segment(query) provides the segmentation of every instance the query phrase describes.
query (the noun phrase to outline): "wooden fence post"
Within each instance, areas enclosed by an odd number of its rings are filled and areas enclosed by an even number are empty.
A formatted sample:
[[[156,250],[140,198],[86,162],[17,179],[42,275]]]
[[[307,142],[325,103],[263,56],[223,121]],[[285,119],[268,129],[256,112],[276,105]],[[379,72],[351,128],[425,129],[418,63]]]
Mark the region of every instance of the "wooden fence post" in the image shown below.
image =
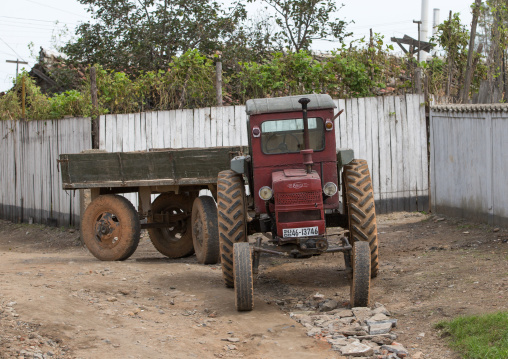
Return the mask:
[[[92,106],[92,149],[99,149],[99,120],[98,97],[98,93],[96,79],[96,69],[93,65],[90,69],[91,96]]]
[[[222,62],[220,57],[216,63],[216,91],[217,105],[219,106],[223,106],[222,87]]]

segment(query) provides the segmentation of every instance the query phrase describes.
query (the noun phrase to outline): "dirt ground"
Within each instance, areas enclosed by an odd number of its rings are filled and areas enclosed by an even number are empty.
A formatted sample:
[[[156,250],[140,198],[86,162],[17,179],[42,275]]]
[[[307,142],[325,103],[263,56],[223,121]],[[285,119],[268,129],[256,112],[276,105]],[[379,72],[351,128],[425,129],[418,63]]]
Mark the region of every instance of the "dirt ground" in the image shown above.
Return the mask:
[[[219,265],[198,265],[194,257],[177,260],[166,259],[156,251],[145,236],[135,254],[125,262],[99,262],[81,246],[78,231],[0,221],[0,358],[336,358],[341,358],[327,343],[307,336],[305,328],[291,319],[288,314],[301,301],[307,300],[318,292],[347,305],[349,294],[348,277],[339,270],[345,268],[341,254],[325,255],[308,259],[292,260],[280,257],[262,256],[259,276],[255,284],[255,309],[251,312],[235,312],[233,291],[223,287]],[[383,303],[398,321],[396,331],[399,341],[416,357],[436,359],[460,357],[446,346],[446,342],[433,327],[436,322],[460,315],[508,310],[508,229],[494,228],[460,220],[430,216],[417,213],[398,213],[379,217],[381,271],[372,284],[372,302]]]

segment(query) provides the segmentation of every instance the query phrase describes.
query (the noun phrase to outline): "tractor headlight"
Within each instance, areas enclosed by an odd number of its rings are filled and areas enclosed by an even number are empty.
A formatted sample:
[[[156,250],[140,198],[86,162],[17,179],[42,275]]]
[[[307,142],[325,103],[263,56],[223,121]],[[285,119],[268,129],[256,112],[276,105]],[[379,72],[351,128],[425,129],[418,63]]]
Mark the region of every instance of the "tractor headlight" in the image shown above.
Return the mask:
[[[259,196],[262,200],[267,201],[271,199],[273,195],[273,191],[270,187],[266,186],[263,187],[259,189]]]
[[[337,192],[337,186],[336,184],[332,182],[329,182],[325,184],[323,188],[323,191],[326,196],[330,197],[336,194]]]

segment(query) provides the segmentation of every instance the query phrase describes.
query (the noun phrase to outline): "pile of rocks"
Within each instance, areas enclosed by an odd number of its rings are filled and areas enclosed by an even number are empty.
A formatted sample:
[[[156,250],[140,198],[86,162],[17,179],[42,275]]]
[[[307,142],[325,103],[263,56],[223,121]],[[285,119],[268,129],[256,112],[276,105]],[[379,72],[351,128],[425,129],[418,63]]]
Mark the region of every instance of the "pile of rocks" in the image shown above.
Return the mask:
[[[66,346],[58,339],[47,337],[38,333],[39,325],[29,323],[19,320],[19,316],[15,309],[17,303],[14,301],[2,301],[0,304],[0,359],[14,358],[19,359],[27,358],[44,359],[51,359],[55,358],[64,359],[73,357]]]
[[[393,319],[388,311],[382,304],[376,303],[373,308],[357,307],[351,309],[343,308],[337,308],[337,303],[331,299],[320,299],[321,295],[317,294],[314,299],[318,304],[316,310],[309,310],[291,311],[290,316],[308,329],[307,336],[325,339],[332,345],[332,349],[338,351],[344,356],[383,359],[407,358],[410,354],[402,345],[396,342],[397,335],[393,330],[397,324],[397,319]]]

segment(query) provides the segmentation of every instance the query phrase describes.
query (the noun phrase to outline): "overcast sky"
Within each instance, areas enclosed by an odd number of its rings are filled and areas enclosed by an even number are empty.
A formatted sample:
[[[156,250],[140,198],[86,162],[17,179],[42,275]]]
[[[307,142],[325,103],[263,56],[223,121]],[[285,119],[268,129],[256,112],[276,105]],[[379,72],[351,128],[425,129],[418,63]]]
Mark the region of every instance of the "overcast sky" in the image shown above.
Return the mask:
[[[56,44],[63,44],[66,39],[58,36],[66,26],[71,36],[77,24],[88,21],[89,17],[84,7],[75,0],[0,0],[0,91],[4,91],[10,88],[16,71],[16,64],[6,63],[6,60],[19,60],[28,61],[29,65],[19,65],[28,69],[33,66],[40,47],[51,48],[55,37],[59,39]],[[421,19],[421,1],[393,0],[362,0],[343,0],[345,6],[336,14],[339,18],[349,21],[353,20],[354,24],[348,25],[348,30],[353,32],[356,38],[368,36],[370,28],[384,35],[387,43],[392,36],[401,37],[405,34],[417,38],[417,25],[411,21]],[[448,15],[449,11],[460,12],[463,23],[469,26],[471,21],[470,6],[474,0],[429,0],[429,37],[431,32],[433,9],[439,7],[441,23]],[[313,50],[328,51],[338,46],[328,42],[316,42],[313,46]],[[249,5],[249,15],[264,11],[262,4]],[[30,53],[28,45],[33,42],[34,55]]]

